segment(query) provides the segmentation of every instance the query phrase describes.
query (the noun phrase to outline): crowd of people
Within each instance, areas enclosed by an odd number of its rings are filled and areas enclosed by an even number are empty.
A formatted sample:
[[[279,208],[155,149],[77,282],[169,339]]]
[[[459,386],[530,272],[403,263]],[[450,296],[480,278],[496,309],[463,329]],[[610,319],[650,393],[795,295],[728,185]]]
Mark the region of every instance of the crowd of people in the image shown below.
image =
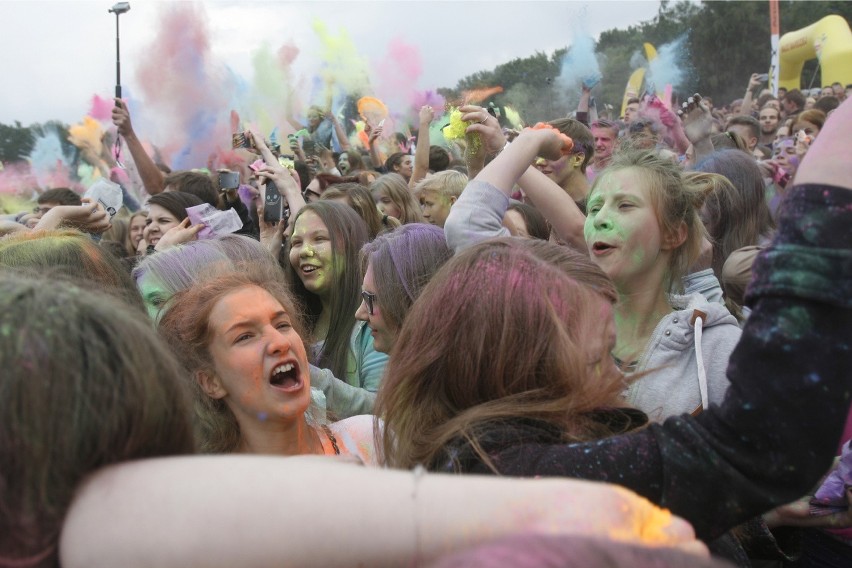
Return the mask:
[[[508,128],[491,106],[464,104],[457,111],[466,136],[446,145],[431,144],[429,130],[440,113],[424,105],[413,138],[367,123],[365,145],[358,145],[331,111],[315,106],[283,150],[250,129],[230,171],[174,171],[147,152],[121,99],[111,117],[133,161],[144,204],[128,200],[116,213],[68,188],[45,188],[32,209],[0,220],[0,505],[0,566],[400,566],[745,566],[832,567],[852,564],[851,453],[852,349],[852,162],[846,158],[852,124],[851,86],[772,94],[754,73],[744,97],[720,108],[698,93],[672,106],[651,94],[628,100],[621,116],[598,115],[585,86],[577,110],[530,128]],[[843,481],[817,493],[829,473]]]

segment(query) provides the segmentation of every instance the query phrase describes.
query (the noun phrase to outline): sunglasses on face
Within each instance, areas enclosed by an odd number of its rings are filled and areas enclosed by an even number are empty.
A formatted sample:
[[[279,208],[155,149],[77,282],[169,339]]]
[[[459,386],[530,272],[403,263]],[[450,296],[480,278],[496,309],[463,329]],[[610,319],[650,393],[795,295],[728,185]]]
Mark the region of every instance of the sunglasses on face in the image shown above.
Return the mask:
[[[362,291],[361,294],[363,300],[366,306],[369,315],[374,315],[374,304],[377,298],[377,296],[373,293],[365,291]]]

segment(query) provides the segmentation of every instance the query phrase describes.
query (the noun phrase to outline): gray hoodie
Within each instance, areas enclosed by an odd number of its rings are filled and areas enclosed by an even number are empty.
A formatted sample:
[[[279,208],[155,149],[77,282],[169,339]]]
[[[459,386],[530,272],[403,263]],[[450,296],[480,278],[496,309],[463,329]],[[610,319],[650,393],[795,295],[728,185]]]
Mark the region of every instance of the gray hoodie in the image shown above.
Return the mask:
[[[741,335],[741,330],[735,317],[721,304],[708,302],[701,294],[696,293],[687,296],[673,295],[669,297],[670,303],[675,310],[662,319],[657,325],[634,373],[648,372],[645,376],[635,379],[625,393],[628,402],[646,413],[652,421],[661,422],[670,416],[690,413],[702,407],[702,389],[709,404],[720,404],[729,384],[726,374],[728,360]],[[696,313],[702,311],[699,341],[692,318]],[[706,378],[706,388],[702,388],[702,376]]]

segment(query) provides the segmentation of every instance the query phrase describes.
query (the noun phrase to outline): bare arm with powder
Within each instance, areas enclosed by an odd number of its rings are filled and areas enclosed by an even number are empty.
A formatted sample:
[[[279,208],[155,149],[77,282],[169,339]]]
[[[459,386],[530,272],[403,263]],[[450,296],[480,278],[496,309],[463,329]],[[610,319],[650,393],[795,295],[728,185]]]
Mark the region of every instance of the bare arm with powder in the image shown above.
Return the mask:
[[[585,217],[572,198],[553,181],[535,168],[529,165],[537,155],[533,154],[533,159],[517,164],[519,169],[524,168],[519,177],[513,179],[512,184],[504,192],[508,197],[516,180],[529,200],[545,217],[561,240],[582,251],[587,250],[583,232]],[[488,167],[504,158],[503,153],[511,148],[507,143],[496,119],[472,125],[467,130],[479,133],[486,151],[490,153],[500,152],[505,149]],[[462,107],[464,120],[476,120],[478,107]]]
[[[419,117],[420,121],[419,126],[417,142],[414,159],[414,165],[412,175],[409,181],[409,188],[413,190],[418,182],[427,176],[429,168],[430,140],[430,127],[431,123],[434,118],[434,112],[431,106],[423,106],[420,110]]]
[[[137,170],[147,192],[151,195],[161,193],[164,189],[165,176],[145,150],[135,133],[132,126],[129,112],[124,102],[116,97],[112,115],[113,124],[118,128],[118,132],[124,139],[136,165]]]
[[[508,535],[522,533],[575,534],[660,545],[673,545],[706,554],[687,524],[617,486],[570,480],[515,480],[423,474],[365,468],[316,457],[267,457],[242,455],[153,459],[110,467],[94,475],[79,491],[66,517],[60,543],[60,561],[65,568],[111,566],[158,566],[255,567],[281,565],[309,567],[386,566],[418,565],[441,554]],[[331,518],[335,526],[355,527],[359,530],[329,531]]]

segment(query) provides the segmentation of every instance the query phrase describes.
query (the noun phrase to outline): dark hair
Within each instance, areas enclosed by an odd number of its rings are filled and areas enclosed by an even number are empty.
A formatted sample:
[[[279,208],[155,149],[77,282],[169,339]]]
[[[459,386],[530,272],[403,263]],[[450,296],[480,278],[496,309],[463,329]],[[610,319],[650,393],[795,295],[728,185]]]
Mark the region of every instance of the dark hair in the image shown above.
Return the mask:
[[[752,137],[759,140],[760,136],[760,124],[758,120],[749,115],[737,115],[728,119],[727,126],[736,125],[740,125],[748,127],[750,130]]]
[[[402,152],[397,152],[390,155],[386,160],[384,166],[387,173],[396,173],[395,167],[399,165],[404,157],[410,155]]]
[[[511,200],[507,210],[517,211],[521,216],[525,222],[527,234],[532,238],[544,240],[549,240],[551,230],[550,226],[544,216],[535,207],[519,201]]]
[[[310,170],[305,162],[296,160],[294,163],[294,169],[298,175],[302,193],[307,190],[308,185],[312,181],[310,175]]]
[[[188,215],[185,209],[205,203],[200,198],[192,194],[173,191],[156,194],[150,197],[148,201],[148,205],[156,205],[165,209],[175,217],[179,221],[186,219]]]
[[[721,279],[723,265],[730,253],[745,246],[757,245],[761,239],[769,238],[774,231],[775,224],[766,201],[765,185],[761,171],[753,158],[741,151],[728,149],[715,152],[706,157],[696,165],[695,170],[723,175],[732,185],[719,184],[707,195],[704,205],[705,217],[704,222],[713,243],[713,255],[712,266],[717,276]]]
[[[179,171],[167,175],[164,180],[164,187],[171,187],[173,191],[181,192],[191,194],[197,197],[202,201],[218,208],[219,202],[219,196],[214,183],[209,175],[193,171]]]
[[[428,169],[433,172],[445,171],[449,166],[450,162],[450,156],[447,150],[439,146],[431,145],[429,151],[429,162]]]
[[[330,314],[329,329],[321,350],[311,361],[317,366],[330,369],[336,377],[345,377],[347,373],[351,334],[355,324],[354,315],[361,301],[360,293],[362,280],[359,268],[359,255],[361,247],[367,242],[367,228],[364,222],[350,206],[339,203],[321,200],[304,206],[291,221],[294,227],[305,212],[312,212],[320,218],[328,230],[337,271],[333,276],[334,283],[331,288],[329,303]],[[312,335],[322,310],[322,306],[317,296],[307,290],[289,260],[290,240],[287,251],[288,261],[285,269],[292,292],[302,304],[306,313],[307,325]]]
[[[189,397],[180,378],[180,367],[164,345],[159,342],[149,322],[114,299],[93,293],[87,284],[73,285],[6,272],[0,274],[0,355],[0,464],[0,564],[7,562],[17,566],[58,566],[58,541],[62,524],[78,485],[94,471],[108,465],[131,460],[194,453],[194,443],[189,411]]]
[[[746,142],[738,133],[731,131],[726,131],[713,134],[710,137],[713,147],[718,150],[723,149],[735,149],[748,154],[749,152]]]
[[[580,168],[581,173],[585,173],[588,164],[594,156],[594,149],[595,145],[593,136],[590,129],[582,123],[576,120],[569,118],[564,118],[551,121],[548,123],[562,133],[570,137],[574,143],[574,153],[582,152],[585,156]]]
[[[794,89],[789,91],[785,94],[784,99],[791,102],[800,110],[805,106],[806,99],[802,92],[798,89]]]
[[[822,97],[814,103],[813,109],[819,110],[826,114],[837,108],[840,104],[839,99],[833,95],[829,96]]]
[[[80,196],[69,188],[53,188],[45,191],[38,197],[37,201],[39,204],[50,203],[57,203],[61,205],[74,205],[78,206],[82,204],[82,201]]]
[[[636,103],[637,104],[641,103],[640,99],[636,97],[632,97],[628,99],[626,104],[628,105]]]

